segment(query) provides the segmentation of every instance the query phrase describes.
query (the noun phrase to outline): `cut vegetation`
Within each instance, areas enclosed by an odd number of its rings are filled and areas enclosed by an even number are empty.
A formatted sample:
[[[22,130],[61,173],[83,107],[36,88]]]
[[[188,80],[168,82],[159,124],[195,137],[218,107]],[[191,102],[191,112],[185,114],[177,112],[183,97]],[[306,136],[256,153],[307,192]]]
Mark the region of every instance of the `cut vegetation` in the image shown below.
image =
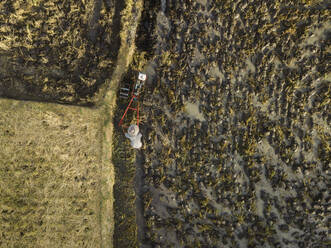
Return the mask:
[[[116,99],[117,88],[131,60],[134,50],[135,31],[140,17],[142,1],[129,1],[116,1],[116,5],[107,5],[108,1],[82,2],[66,2],[37,1],[29,3],[1,3],[1,10],[13,16],[11,30],[18,29],[17,37],[11,44],[9,36],[1,36],[0,57],[0,96],[41,101],[52,101],[82,105],[97,104],[97,108],[85,108],[24,101],[0,99],[0,247],[113,247],[114,221],[113,204],[123,204],[113,199],[114,169],[112,162],[116,162],[117,150],[112,151],[113,141],[113,121]],[[100,85],[90,84],[89,78],[86,85],[76,81],[69,66],[74,66],[77,61],[62,60],[65,71],[56,71],[58,78],[54,81],[41,82],[47,73],[52,73],[52,63],[46,67],[36,58],[32,64],[25,61],[31,51],[39,50],[37,44],[40,37],[36,35],[31,46],[27,46],[20,26],[15,26],[16,17],[20,14],[25,18],[34,14],[33,10],[41,10],[39,12],[70,19],[72,24],[85,25],[84,21],[89,20],[87,29],[73,25],[67,28],[68,39],[75,39],[94,45],[86,56],[84,62],[76,65],[86,66],[87,77],[100,77]],[[72,48],[62,36],[63,27],[57,21],[48,26],[49,30],[58,31],[53,40],[63,42],[63,47],[48,45],[44,48],[53,52],[55,60],[65,58]],[[109,35],[118,37],[121,46],[111,43],[111,47],[104,45],[100,35]],[[135,207],[131,206],[130,210],[133,214],[132,235],[127,237],[127,243],[136,244],[135,225]],[[115,59],[117,54],[119,59],[98,68],[101,56]],[[108,27],[115,25],[117,33],[104,31],[104,24]],[[113,22],[104,23],[101,15],[113,16]],[[80,34],[73,35],[74,30],[88,31],[81,39]],[[119,240],[123,233],[116,232],[114,239]],[[78,11],[92,11],[88,14],[80,16]],[[42,22],[48,22],[52,17],[45,15]],[[28,54],[15,55],[21,49]],[[40,92],[45,87],[51,87],[50,91]],[[1,14],[0,21],[9,22]],[[32,23],[29,29],[38,32]],[[18,58],[18,62],[12,63],[12,58]],[[25,78],[26,71],[33,76]],[[84,72],[78,70],[78,74],[84,76]],[[117,186],[121,184],[126,182],[119,180]],[[82,9],[75,9],[77,3]]]
[[[0,96],[13,98],[43,101],[52,101],[64,103],[84,105],[92,105],[98,103],[104,95],[105,81],[111,74],[116,65],[116,60],[120,44],[120,15],[126,1],[79,0],[53,1],[48,0],[42,1],[18,1],[1,1],[0,9]]]

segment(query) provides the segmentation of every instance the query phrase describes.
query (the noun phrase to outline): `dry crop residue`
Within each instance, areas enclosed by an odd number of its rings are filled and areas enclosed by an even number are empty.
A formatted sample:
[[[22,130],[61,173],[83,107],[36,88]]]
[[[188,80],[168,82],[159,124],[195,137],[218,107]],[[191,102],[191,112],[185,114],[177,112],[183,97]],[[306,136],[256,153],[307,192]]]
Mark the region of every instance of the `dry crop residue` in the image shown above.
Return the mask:
[[[0,32],[18,29],[18,33],[9,33],[0,37],[0,96],[8,96],[38,100],[51,100],[73,104],[89,104],[97,102],[92,96],[98,88],[94,81],[94,76],[100,76],[102,80],[105,75],[112,72],[111,61],[102,61],[109,56],[114,57],[119,53],[115,69],[104,85],[110,87],[100,95],[100,105],[95,108],[83,108],[45,103],[2,99],[0,106],[0,196],[0,247],[112,247],[114,233],[114,243],[124,236],[126,241],[114,247],[135,247],[136,237],[134,194],[132,185],[122,177],[118,181],[119,185],[129,184],[128,192],[132,194],[128,206],[128,212],[133,213],[129,223],[130,230],[117,229],[117,212],[113,213],[113,208],[123,208],[123,203],[113,200],[114,170],[113,161],[119,157],[119,148],[113,139],[113,120],[116,103],[117,87],[131,60],[134,49],[134,39],[142,4],[141,0],[116,1],[115,12],[112,5],[113,1],[36,1],[9,1],[0,3],[0,13],[9,14],[9,25],[0,25]],[[48,59],[35,59],[39,48],[48,50],[47,56],[59,62],[66,69],[61,72],[56,64],[55,76],[61,81],[37,81],[48,73],[54,73],[52,63],[41,66]],[[46,25],[41,29],[37,29],[34,23],[26,28],[14,25],[18,18],[23,24],[22,17],[28,24],[37,20],[47,24],[50,20],[54,25]],[[84,41],[91,45],[83,59],[72,51],[73,46],[86,45]],[[93,76],[81,84],[75,81],[75,76],[86,76],[85,72]],[[10,59],[18,57],[17,74],[13,73]],[[121,32],[114,34],[121,42],[118,50],[119,43],[108,43],[115,32],[121,26]],[[32,40],[24,38],[24,33],[33,30],[34,36]],[[115,21],[111,23],[115,28],[108,29],[110,25],[104,19],[112,16]],[[43,36],[45,31],[47,38],[42,47],[38,43]],[[39,92],[39,86],[51,87],[50,91]],[[7,17],[0,15],[0,23],[7,22]],[[85,88],[87,82],[88,94],[78,91]],[[24,49],[27,41],[32,43],[28,50]],[[21,49],[23,53],[16,57],[12,55]],[[78,42],[68,43],[68,38]],[[13,44],[11,35],[17,38]],[[70,70],[77,65],[79,70]],[[33,76],[25,78],[27,72]],[[127,192],[120,189],[123,196]],[[68,54],[73,57],[65,59]],[[123,202],[129,200],[124,196]],[[32,63],[24,63],[25,59]],[[79,71],[81,66],[85,71]],[[71,21],[71,25],[64,25]]]
[[[0,96],[21,99],[44,101],[53,101],[72,104],[87,105],[95,104],[99,99],[100,88],[110,76],[115,64],[120,42],[119,38],[120,12],[125,1],[116,1],[116,6],[113,1],[91,0],[82,1],[78,0],[66,1],[34,0],[36,1],[0,1]]]
[[[101,214],[100,204],[101,170],[100,165],[101,147],[101,121],[100,112],[89,109],[81,109],[73,107],[49,104],[0,99],[0,214],[0,247],[101,247],[102,239],[100,217],[108,217]]]
[[[145,174],[144,212],[146,223],[145,245],[152,247],[326,247],[330,242],[327,222],[330,180],[330,121],[330,78],[328,72],[328,59],[331,33],[328,8],[325,1],[216,1],[162,1],[154,33],[156,41],[154,58],[147,70],[155,70],[153,80],[146,92],[142,111],[148,121],[145,125],[147,132],[144,136]],[[187,102],[199,102],[199,109],[205,120],[193,118],[184,110]]]

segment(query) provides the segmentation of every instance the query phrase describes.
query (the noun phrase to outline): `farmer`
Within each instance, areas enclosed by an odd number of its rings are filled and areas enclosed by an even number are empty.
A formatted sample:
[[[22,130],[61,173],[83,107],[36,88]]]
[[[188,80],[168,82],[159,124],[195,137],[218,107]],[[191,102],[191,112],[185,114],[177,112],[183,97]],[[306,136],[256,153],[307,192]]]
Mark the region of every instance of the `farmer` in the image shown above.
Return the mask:
[[[142,147],[142,144],[141,139],[142,135],[143,134],[139,133],[139,127],[136,125],[130,125],[128,129],[127,133],[125,133],[125,135],[131,142],[131,146],[136,149],[138,149]]]

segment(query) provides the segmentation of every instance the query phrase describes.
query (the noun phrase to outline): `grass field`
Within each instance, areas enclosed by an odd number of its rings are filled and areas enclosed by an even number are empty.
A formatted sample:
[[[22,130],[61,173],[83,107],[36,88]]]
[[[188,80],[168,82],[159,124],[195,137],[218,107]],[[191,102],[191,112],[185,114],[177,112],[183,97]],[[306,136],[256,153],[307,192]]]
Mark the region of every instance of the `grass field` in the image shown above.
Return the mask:
[[[101,247],[101,231],[100,218],[103,218],[101,210],[101,203],[102,199],[100,189],[101,169],[101,146],[102,126],[99,112],[94,110],[50,104],[46,104],[7,100],[0,100],[0,212],[0,247]]]

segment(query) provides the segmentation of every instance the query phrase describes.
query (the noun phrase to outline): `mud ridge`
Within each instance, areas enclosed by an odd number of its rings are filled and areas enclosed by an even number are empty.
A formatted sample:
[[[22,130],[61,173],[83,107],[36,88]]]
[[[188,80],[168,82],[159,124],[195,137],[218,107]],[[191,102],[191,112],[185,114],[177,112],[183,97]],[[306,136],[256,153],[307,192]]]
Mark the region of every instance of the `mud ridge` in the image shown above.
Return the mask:
[[[144,243],[145,241],[145,227],[146,225],[144,217],[144,205],[143,201],[144,185],[144,157],[142,151],[138,150],[137,152],[136,150],[136,159],[135,164],[136,168],[135,185],[135,189],[136,197],[135,201],[136,211],[136,215],[137,231],[138,237],[139,247],[143,248],[147,248],[152,247],[149,245]]]

